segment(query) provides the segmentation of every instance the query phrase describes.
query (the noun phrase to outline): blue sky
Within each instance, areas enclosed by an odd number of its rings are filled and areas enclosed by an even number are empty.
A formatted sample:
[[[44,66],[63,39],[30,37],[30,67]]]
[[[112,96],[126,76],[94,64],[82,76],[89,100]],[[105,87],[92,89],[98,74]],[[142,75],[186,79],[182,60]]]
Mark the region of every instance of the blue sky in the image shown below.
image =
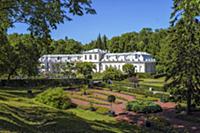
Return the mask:
[[[99,33],[103,35],[104,34],[109,38],[120,35],[123,33],[135,31],[139,31],[143,28],[148,27],[154,29],[165,28],[169,27],[169,21],[171,10],[172,4],[172,0],[93,0],[93,5],[92,3],[93,8],[97,11],[97,15],[85,15],[81,17],[76,16],[72,17],[73,21],[67,21],[63,24],[59,24],[57,29],[53,30],[51,34],[53,39],[61,39],[67,36],[83,43],[87,43],[92,40],[96,39]],[[15,33],[13,32],[22,33],[27,33],[25,25],[21,24],[16,24],[15,28],[9,29],[9,33]]]

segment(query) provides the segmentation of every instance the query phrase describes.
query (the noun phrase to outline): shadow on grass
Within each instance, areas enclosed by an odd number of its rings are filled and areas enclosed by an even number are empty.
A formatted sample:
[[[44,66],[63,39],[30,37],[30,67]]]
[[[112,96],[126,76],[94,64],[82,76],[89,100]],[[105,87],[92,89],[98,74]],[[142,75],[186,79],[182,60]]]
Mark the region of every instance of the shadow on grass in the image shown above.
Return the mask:
[[[79,132],[94,133],[108,133],[115,132],[108,128],[119,128],[118,125],[96,121],[90,121],[82,119],[70,113],[63,112],[52,109],[51,111],[51,108],[39,107],[20,108],[12,106],[5,104],[0,104],[0,130],[11,132],[30,133],[58,133]]]

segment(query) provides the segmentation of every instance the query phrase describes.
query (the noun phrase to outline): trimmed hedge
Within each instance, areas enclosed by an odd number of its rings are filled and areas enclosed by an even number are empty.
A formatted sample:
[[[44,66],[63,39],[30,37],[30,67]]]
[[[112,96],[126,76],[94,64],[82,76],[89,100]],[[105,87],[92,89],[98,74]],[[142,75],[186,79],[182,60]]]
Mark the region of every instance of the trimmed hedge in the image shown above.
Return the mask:
[[[52,88],[54,89],[49,89],[41,93],[36,96],[35,100],[41,103],[54,107],[60,109],[67,109],[73,106],[73,105],[69,97],[65,94],[63,89],[61,88]]]
[[[64,86],[76,84],[76,85],[85,84],[86,82],[86,80],[82,79],[13,79],[9,80],[0,80],[0,87],[5,87],[3,86],[12,87],[33,87],[40,86],[44,85],[50,87],[60,86]]]
[[[162,109],[159,105],[154,103],[155,102],[147,101],[141,101],[138,100],[134,101],[128,102],[127,106],[127,110],[129,111],[133,111],[139,113],[152,113],[161,112],[162,110]]]

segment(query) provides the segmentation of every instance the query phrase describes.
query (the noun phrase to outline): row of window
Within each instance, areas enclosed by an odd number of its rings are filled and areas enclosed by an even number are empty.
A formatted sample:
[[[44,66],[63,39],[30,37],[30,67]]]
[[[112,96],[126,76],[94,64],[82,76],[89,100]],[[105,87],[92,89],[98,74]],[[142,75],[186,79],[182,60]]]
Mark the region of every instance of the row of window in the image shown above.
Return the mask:
[[[113,67],[117,69],[122,69],[122,66],[120,65],[105,65],[105,69],[110,68],[108,67]],[[139,66],[139,71],[141,71],[142,67],[143,66]],[[134,66],[136,71],[137,71],[137,66]]]
[[[91,55],[89,55],[89,59],[89,60],[93,60],[93,56]],[[95,53],[94,58],[94,60],[97,60],[97,55]],[[87,59],[88,56],[86,54],[85,56],[85,60],[87,60],[88,58]]]

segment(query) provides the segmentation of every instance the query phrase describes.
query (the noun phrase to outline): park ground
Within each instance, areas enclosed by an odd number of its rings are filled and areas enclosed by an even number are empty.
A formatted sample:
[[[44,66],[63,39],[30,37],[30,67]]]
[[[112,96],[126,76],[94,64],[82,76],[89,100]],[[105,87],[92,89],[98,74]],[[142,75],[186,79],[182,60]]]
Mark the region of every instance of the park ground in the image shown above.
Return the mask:
[[[68,87],[63,87],[66,93],[71,99],[73,103],[77,104],[76,108],[64,110],[57,109],[37,102],[32,98],[27,97],[27,88],[11,88],[5,87],[0,89],[0,132],[19,132],[42,133],[46,132],[51,133],[80,132],[96,132],[110,132],[123,133],[146,132],[154,133],[155,132],[164,132],[166,131],[200,133],[200,113],[197,112],[190,116],[187,116],[183,114],[177,114],[175,109],[176,103],[172,102],[160,102],[158,97],[149,97],[139,94],[123,91],[115,90],[105,87],[96,87],[92,89],[87,89],[87,95],[83,95],[83,90],[77,87],[70,88]],[[152,101],[160,105],[163,109],[163,111],[159,113],[147,114],[137,113],[126,110],[126,105],[128,101],[144,99]],[[162,118],[170,122],[170,127],[163,127],[161,120],[159,127],[145,127],[145,121],[146,117],[151,115]],[[141,86],[145,87],[146,85],[150,85],[157,90],[162,89],[163,79],[145,79],[141,82]],[[111,104],[106,100],[108,95],[116,95],[116,100],[114,104],[113,102],[112,109],[116,112],[117,116],[113,117],[106,115],[106,112],[111,109]],[[32,89],[34,96],[49,88],[41,87]],[[118,84],[128,84],[127,81],[122,81],[114,83],[121,87],[123,87]],[[95,111],[90,111],[88,108],[92,106],[98,109]]]

